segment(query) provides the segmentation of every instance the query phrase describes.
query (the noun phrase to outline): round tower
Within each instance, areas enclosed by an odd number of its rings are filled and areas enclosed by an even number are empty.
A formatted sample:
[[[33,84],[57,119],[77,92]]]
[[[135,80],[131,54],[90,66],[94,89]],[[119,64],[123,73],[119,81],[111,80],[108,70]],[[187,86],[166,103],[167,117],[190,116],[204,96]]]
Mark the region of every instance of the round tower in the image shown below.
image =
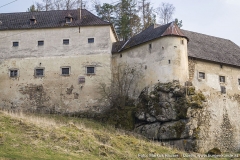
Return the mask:
[[[189,77],[188,64],[188,57],[187,48],[188,38],[185,36],[183,34],[176,24],[173,22],[171,23],[166,25],[166,27],[162,26],[159,27],[159,29],[156,29],[156,35],[158,32],[158,30],[161,30],[161,36],[157,39],[153,41],[151,45],[156,49],[152,51],[152,54],[148,55],[147,61],[146,61],[148,68],[147,72],[145,72],[146,74],[146,80],[151,81],[154,85],[154,83],[159,82],[163,83],[170,82],[174,80],[179,80],[180,84],[182,84],[182,85],[187,81]]]

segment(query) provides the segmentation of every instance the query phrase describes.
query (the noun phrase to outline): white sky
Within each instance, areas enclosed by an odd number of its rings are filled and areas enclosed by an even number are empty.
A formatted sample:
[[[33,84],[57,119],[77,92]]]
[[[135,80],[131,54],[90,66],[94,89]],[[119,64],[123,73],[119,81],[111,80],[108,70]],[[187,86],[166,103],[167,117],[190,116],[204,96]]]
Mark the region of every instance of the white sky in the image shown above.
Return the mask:
[[[153,4],[154,8],[158,7],[161,2],[165,2],[170,3],[174,5],[176,9],[174,16],[174,18],[178,18],[178,19],[183,21],[183,25],[182,29],[219,37],[231,40],[240,46],[240,0],[148,0]],[[6,6],[0,8],[0,13],[21,12],[25,12],[29,6],[38,0],[17,0],[17,1]],[[15,0],[0,0],[0,6],[4,5]],[[99,0],[102,2],[115,2],[120,0]]]

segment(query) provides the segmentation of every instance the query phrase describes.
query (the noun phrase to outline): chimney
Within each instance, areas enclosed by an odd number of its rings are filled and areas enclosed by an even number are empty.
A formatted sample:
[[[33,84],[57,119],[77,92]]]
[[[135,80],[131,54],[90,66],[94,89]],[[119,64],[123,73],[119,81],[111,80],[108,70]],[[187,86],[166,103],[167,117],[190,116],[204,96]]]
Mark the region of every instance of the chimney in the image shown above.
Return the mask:
[[[81,20],[82,18],[82,0],[80,0],[80,8],[78,8],[78,19]]]
[[[81,13],[81,8],[76,9],[78,10],[78,18],[80,21],[82,17],[80,16],[82,16]]]

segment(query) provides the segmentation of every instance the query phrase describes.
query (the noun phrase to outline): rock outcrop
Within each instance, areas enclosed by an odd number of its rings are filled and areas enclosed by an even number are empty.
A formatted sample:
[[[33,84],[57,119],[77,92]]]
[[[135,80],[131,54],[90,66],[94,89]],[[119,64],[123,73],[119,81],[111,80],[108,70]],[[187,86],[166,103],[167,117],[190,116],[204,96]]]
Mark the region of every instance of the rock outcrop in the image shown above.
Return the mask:
[[[181,86],[178,81],[174,81],[169,83],[160,83],[153,86],[149,88],[144,89],[139,97],[137,108],[135,115],[136,119],[136,124],[135,131],[141,134],[150,139],[159,141],[170,144],[180,149],[196,151],[198,150],[196,144],[198,139],[200,138],[199,133],[200,127],[206,128],[206,121],[204,121],[204,125],[202,125],[202,118],[200,113],[204,112],[203,109],[206,104],[204,95],[200,92],[196,92],[194,87],[190,83],[186,83],[186,86]]]

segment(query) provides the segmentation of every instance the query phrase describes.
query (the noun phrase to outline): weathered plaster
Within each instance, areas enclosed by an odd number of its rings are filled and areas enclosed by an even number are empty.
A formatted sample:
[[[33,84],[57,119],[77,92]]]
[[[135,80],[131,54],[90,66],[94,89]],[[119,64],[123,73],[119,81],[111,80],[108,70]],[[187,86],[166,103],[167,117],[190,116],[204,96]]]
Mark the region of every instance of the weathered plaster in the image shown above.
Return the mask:
[[[209,124],[204,122],[202,125],[203,128],[209,128],[206,130],[202,128],[200,135],[199,146],[202,152],[204,152],[215,147],[219,148],[223,151],[235,150],[239,150],[240,143],[239,142],[240,138],[239,134],[240,130],[239,125],[239,114],[240,114],[238,97],[239,93],[239,87],[238,80],[240,73],[239,68],[225,65],[221,69],[220,64],[200,60],[196,60],[195,67],[195,72],[194,77],[192,81],[194,86],[196,86],[196,90],[202,91],[206,97],[207,101],[207,106],[206,108],[210,115],[210,120]],[[203,80],[198,78],[198,71],[205,72],[206,78]],[[226,81],[225,83],[219,82],[219,76],[225,76]],[[225,85],[226,89],[226,94],[222,94],[220,87]],[[204,114],[201,119],[204,119]]]
[[[138,82],[138,87],[137,89],[139,94],[146,86],[152,85],[159,82],[165,83],[174,80],[179,80],[181,84],[188,80],[188,68],[187,45],[187,41],[185,38],[175,37],[163,37],[138,46],[131,49],[129,49],[118,54],[113,54],[113,65],[117,65],[123,63],[125,63],[139,67],[139,70],[143,71],[143,76]],[[149,49],[149,44],[152,44],[152,49]],[[181,43],[181,40],[184,40],[184,44]],[[119,57],[121,53],[122,57]]]
[[[101,96],[98,92],[98,84],[102,81],[109,85],[111,76],[111,58],[112,40],[117,41],[114,37],[110,38],[113,34],[109,26],[97,26],[93,27],[89,26],[87,27],[81,27],[79,32],[79,27],[67,28],[43,29],[1,31],[0,36],[6,38],[0,40],[0,57],[1,61],[0,66],[0,92],[1,96],[0,103],[1,107],[8,108],[23,109],[23,110],[47,108],[63,112],[76,112],[76,111],[92,109],[92,107],[100,107],[106,105],[98,101]],[[34,77],[34,69],[37,67],[43,67],[45,72],[43,77]],[[70,76],[61,76],[61,67],[65,66],[70,66]],[[9,69],[12,69],[15,68],[19,70],[19,76],[15,78],[9,78]],[[91,75],[86,75],[86,66],[95,66],[95,74]],[[19,41],[19,47],[12,47],[12,41]],[[44,46],[37,46],[38,40],[44,40]],[[79,76],[85,77],[85,83],[79,83]],[[69,45],[63,45],[63,39],[69,39]],[[94,38],[94,43],[88,43],[88,38]]]

